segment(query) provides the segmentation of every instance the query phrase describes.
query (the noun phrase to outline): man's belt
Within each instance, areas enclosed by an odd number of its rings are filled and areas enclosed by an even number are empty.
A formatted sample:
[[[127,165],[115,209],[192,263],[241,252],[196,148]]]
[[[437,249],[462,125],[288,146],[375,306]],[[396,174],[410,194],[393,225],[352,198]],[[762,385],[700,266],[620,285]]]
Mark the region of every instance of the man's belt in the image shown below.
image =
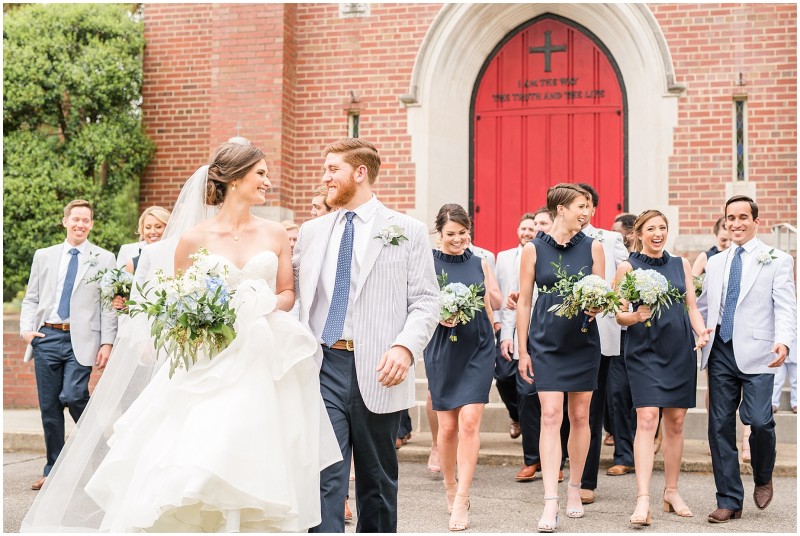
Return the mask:
[[[44,322],[46,323],[42,324],[46,327],[63,331],[70,331],[70,324],[64,323],[56,323],[56,324]]]
[[[335,349],[341,350],[345,350],[350,352],[354,352],[354,340],[339,340],[329,347]]]

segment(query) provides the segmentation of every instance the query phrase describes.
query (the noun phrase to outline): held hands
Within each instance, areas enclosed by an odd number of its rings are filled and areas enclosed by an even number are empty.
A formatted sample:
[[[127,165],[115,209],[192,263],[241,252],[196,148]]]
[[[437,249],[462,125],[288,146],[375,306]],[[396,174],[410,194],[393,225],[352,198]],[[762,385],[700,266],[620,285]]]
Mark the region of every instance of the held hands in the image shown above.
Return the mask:
[[[31,344],[32,340],[35,338],[44,338],[45,336],[46,335],[40,332],[30,331],[22,334],[22,336],[21,336],[23,340],[26,344]]]
[[[703,330],[700,335],[696,339],[696,344],[694,348],[695,351],[703,348],[710,340],[710,335],[714,330],[710,328],[706,328],[708,329]]]
[[[104,369],[111,353],[112,345],[108,344],[103,344],[105,345],[101,345],[96,357],[96,365],[98,369]]]
[[[513,354],[513,346],[514,348],[513,340],[509,339],[505,339],[507,340],[502,340],[500,346],[501,354],[503,358],[510,362],[512,359],[511,355]]]
[[[780,343],[776,343],[772,348],[771,352],[777,355],[776,359],[769,363],[767,367],[773,368],[777,368],[782,366],[788,355],[789,350],[787,346]]]
[[[397,345],[392,347],[383,355],[376,371],[378,373],[378,381],[385,387],[392,387],[400,384],[405,380],[409,369],[413,363],[413,357],[410,351],[406,347]]]

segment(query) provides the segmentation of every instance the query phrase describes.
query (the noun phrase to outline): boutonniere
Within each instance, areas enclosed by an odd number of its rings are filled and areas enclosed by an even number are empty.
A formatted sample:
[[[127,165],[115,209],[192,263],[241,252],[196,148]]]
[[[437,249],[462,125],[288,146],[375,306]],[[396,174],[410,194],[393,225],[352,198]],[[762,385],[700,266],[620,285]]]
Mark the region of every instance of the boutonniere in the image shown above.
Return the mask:
[[[94,267],[98,265],[99,261],[99,253],[93,253],[95,254],[90,254],[86,262],[87,262],[88,266],[90,267]]]
[[[603,230],[598,230],[595,234],[594,239],[601,243],[604,241],[604,237]]]
[[[762,265],[770,264],[773,260],[778,258],[772,254],[775,252],[774,248],[767,251],[761,251],[756,257],[757,262]]]
[[[408,239],[403,233],[404,229],[396,225],[391,225],[393,226],[384,227],[377,236],[373,237],[382,239],[384,245],[399,245],[403,241],[407,241]]]

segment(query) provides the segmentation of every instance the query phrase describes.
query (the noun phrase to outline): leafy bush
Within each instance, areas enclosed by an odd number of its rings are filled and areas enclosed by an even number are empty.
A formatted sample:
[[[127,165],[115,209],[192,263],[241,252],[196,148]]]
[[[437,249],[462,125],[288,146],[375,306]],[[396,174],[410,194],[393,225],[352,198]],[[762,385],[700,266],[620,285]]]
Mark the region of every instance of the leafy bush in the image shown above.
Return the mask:
[[[3,41],[4,67],[4,184],[4,302],[13,298],[26,283],[34,250],[64,240],[63,207],[72,199],[85,198],[95,206],[95,225],[89,239],[114,253],[121,244],[132,240],[136,229],[139,179],[154,152],[154,145],[146,136],[141,124],[142,57],[144,42],[141,16],[130,11],[131,5],[111,4],[29,4],[5,12]]]

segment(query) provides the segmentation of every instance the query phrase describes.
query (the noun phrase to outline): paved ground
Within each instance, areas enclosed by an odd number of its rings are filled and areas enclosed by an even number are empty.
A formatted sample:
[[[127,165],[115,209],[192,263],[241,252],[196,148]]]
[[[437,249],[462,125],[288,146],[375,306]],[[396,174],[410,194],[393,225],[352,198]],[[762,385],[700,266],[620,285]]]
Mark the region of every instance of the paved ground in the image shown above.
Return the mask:
[[[795,533],[797,524],[797,483],[794,477],[775,477],[776,498],[767,510],[759,511],[753,505],[751,498],[753,486],[751,479],[745,478],[746,499],[744,515],[741,520],[722,525],[711,525],[706,520],[706,515],[715,508],[713,478],[707,473],[686,473],[681,476],[681,489],[687,503],[694,511],[697,517],[685,519],[661,511],[659,492],[663,487],[663,473],[655,472],[653,479],[653,526],[646,530],[659,533],[746,532]],[[470,532],[534,532],[542,507],[542,482],[538,479],[531,483],[516,483],[513,479],[518,467],[509,465],[479,465],[471,494]],[[399,532],[446,532],[448,519],[441,476],[429,474],[424,463],[402,462],[400,467]],[[560,532],[634,532],[640,530],[629,528],[627,521],[634,505],[635,489],[635,476],[608,477],[603,474],[599,481],[597,503],[586,506],[586,517],[582,519],[566,519],[563,515],[563,501]],[[25,514],[37,493],[29,489],[32,478],[42,469],[43,455],[24,453],[4,453],[3,462],[3,532],[17,532]],[[559,492],[563,498],[567,489],[562,483]],[[355,532],[355,522],[348,525],[348,532]]]

